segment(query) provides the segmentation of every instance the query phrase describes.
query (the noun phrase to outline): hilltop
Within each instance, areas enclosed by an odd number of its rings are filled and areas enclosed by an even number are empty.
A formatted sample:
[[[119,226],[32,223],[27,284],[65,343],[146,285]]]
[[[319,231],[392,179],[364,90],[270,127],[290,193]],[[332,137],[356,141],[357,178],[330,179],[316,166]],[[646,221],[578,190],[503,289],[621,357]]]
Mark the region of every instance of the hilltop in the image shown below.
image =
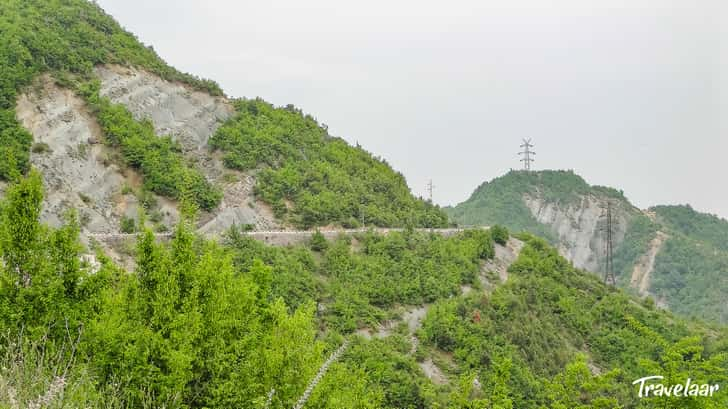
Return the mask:
[[[568,259],[576,266],[599,274],[604,271],[605,237],[605,209],[608,201],[612,204],[614,240],[614,265],[619,286],[642,296],[650,295],[661,305],[686,316],[725,321],[728,317],[728,307],[722,301],[728,298],[728,285],[722,277],[728,269],[728,254],[724,240],[728,235],[728,222],[715,216],[697,212],[688,206],[656,206],[642,211],[631,204],[621,191],[604,186],[592,186],[572,171],[543,170],[535,172],[513,171],[480,185],[466,202],[445,209],[452,219],[462,225],[486,225],[501,224],[517,231],[528,231],[546,238]]]

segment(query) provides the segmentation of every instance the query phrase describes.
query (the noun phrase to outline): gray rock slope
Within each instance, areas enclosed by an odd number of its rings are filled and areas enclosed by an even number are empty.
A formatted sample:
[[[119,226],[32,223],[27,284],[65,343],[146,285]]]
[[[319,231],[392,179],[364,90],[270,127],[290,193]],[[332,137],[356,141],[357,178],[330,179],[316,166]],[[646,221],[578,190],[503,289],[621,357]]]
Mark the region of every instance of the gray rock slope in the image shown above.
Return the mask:
[[[138,200],[125,186],[135,188],[141,185],[141,176],[130,170],[123,170],[111,161],[109,149],[98,143],[101,138],[101,129],[83,101],[70,90],[59,87],[50,76],[44,75],[19,96],[16,109],[18,119],[33,134],[35,146],[31,158],[32,165],[42,172],[46,190],[42,218],[52,225],[59,225],[69,209],[77,209],[86,233],[111,233],[119,231],[121,217],[136,217],[139,209]],[[201,216],[200,230],[205,233],[220,233],[233,224],[252,224],[261,230],[281,227],[276,222],[269,208],[255,199],[253,192],[255,181],[254,175],[225,170],[218,156],[207,149],[208,141],[219,125],[234,114],[234,108],[227,99],[196,91],[183,84],[166,81],[157,76],[141,70],[117,66],[98,66],[95,71],[101,82],[101,94],[127,107],[137,119],[150,119],[158,135],[168,135],[180,142],[188,156],[199,166],[208,179],[223,189],[224,197],[219,209]],[[165,223],[172,226],[178,218],[175,202],[158,197]]]

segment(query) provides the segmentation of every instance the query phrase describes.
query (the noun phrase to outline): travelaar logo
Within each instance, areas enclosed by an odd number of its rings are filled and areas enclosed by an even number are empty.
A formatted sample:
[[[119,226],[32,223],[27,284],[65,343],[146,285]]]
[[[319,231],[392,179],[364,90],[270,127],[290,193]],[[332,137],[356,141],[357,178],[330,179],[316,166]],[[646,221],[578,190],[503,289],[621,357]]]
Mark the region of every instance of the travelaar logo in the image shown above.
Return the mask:
[[[692,384],[690,378],[683,384],[677,384],[668,386],[661,383],[648,383],[648,381],[655,380],[662,380],[664,376],[649,376],[634,380],[633,385],[639,384],[639,398],[652,397],[699,397],[697,396],[708,397],[713,396],[714,393],[720,389],[718,384],[711,385],[707,384]]]

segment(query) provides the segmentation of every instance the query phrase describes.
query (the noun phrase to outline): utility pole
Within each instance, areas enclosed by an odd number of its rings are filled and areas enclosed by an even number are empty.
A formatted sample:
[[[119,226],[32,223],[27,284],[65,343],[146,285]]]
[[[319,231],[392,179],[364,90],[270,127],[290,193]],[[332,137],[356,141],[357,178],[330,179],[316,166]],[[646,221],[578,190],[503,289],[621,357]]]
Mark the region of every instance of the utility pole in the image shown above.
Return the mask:
[[[612,204],[608,199],[606,207],[606,225],[605,229],[606,233],[605,266],[604,279],[605,284],[615,286],[616,284],[616,280],[613,269],[613,233],[612,210]]]
[[[530,138],[527,139],[525,138],[521,141],[523,142],[520,146],[523,150],[518,153],[523,156],[519,161],[524,162],[524,171],[530,171],[531,167],[531,163],[535,160],[532,156],[536,154],[535,152],[530,150],[535,146],[531,142]]]
[[[434,187],[432,179],[430,179],[427,185],[427,189],[430,203],[433,203],[433,191]]]

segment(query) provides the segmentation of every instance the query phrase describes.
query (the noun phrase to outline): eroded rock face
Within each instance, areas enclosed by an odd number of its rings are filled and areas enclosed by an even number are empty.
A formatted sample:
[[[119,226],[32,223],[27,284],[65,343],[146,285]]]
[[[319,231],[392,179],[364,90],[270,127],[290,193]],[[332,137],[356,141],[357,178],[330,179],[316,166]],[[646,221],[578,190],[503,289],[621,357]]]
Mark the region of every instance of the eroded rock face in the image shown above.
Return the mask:
[[[634,266],[631,275],[630,286],[638,290],[639,294],[642,296],[650,295],[648,291],[650,287],[651,276],[656,258],[664,243],[669,237],[666,233],[659,230],[649,244],[647,252],[641,256]]]
[[[279,227],[270,209],[264,204],[256,200],[253,194],[255,180],[253,176],[235,172],[237,181],[229,182],[224,180],[223,175],[231,172],[225,170],[221,160],[208,150],[208,141],[220,125],[234,114],[234,108],[228,99],[213,96],[193,89],[183,84],[170,82],[148,72],[132,68],[111,65],[96,67],[96,73],[101,80],[101,95],[109,98],[112,102],[122,104],[138,119],[150,119],[158,135],[169,135],[183,146],[187,155],[197,164],[209,180],[223,189],[224,197],[220,207],[209,214],[202,216],[200,231],[206,234],[219,234],[233,225],[253,225],[259,230],[274,229]]]
[[[157,76],[141,70],[113,65],[96,67],[96,73],[101,80],[100,94],[117,103],[123,104],[138,119],[147,119],[151,120],[158,135],[169,135],[180,143],[188,150],[206,151],[208,140],[220,125],[234,114],[234,108],[225,98],[212,96],[206,93],[193,90],[186,85],[167,81]]]
[[[96,121],[88,111],[83,100],[70,91],[57,87],[49,76],[43,76],[36,84],[18,98],[16,110],[18,119],[34,136],[34,147],[31,156],[31,164],[42,173],[45,187],[45,196],[41,219],[54,226],[59,226],[64,220],[64,214],[70,209],[77,209],[85,230],[96,232],[118,232],[118,217],[114,198],[120,191],[125,179],[118,168],[107,161],[105,147],[94,142],[99,140],[101,131]]]
[[[515,262],[524,246],[525,243],[511,236],[505,245],[494,243],[495,257],[484,262],[481,266],[479,277],[482,286],[487,293],[491,293],[499,285],[506,283],[509,278],[508,270],[513,262]],[[497,274],[498,282],[495,281],[492,274]]]
[[[255,180],[252,176],[242,175],[241,180],[230,183],[223,183],[223,199],[218,209],[203,220],[199,232],[210,235],[218,234],[227,230],[233,225],[241,226],[246,224],[254,225],[256,230],[274,230],[279,228],[270,209],[265,205],[255,200],[253,193],[253,189],[255,185]]]
[[[580,201],[564,206],[546,201],[535,195],[527,195],[522,198],[532,214],[538,221],[551,227],[559,240],[559,252],[577,267],[591,271],[603,271],[602,263],[605,246],[604,232],[606,199],[592,195],[582,197]],[[615,248],[622,242],[630,218],[627,209],[623,209],[623,202],[613,203],[612,215],[613,219],[613,244]]]
[[[44,221],[55,226],[61,225],[68,209],[77,209],[85,231],[89,233],[119,233],[121,217],[137,218],[140,202],[125,186],[139,188],[143,182],[139,175],[129,170],[122,170],[109,159],[113,152],[102,144],[103,134],[96,120],[86,107],[85,102],[72,91],[58,87],[49,75],[44,75],[18,97],[17,108],[18,120],[33,134],[35,147],[31,157],[32,165],[43,174],[46,194],[42,215]],[[201,216],[200,231],[206,234],[219,234],[233,225],[251,224],[261,230],[280,228],[266,204],[256,202],[253,192],[255,181],[254,176],[226,170],[219,157],[209,151],[207,147],[209,139],[220,125],[234,114],[234,108],[228,100],[190,89],[187,85],[167,81],[145,71],[117,66],[98,66],[95,71],[101,80],[101,94],[127,107],[137,119],[150,119],[158,135],[169,135],[180,142],[191,161],[197,164],[209,180],[223,189],[224,197],[221,207]],[[179,218],[176,202],[157,196],[163,224],[172,227]],[[225,177],[234,172],[232,181]]]

